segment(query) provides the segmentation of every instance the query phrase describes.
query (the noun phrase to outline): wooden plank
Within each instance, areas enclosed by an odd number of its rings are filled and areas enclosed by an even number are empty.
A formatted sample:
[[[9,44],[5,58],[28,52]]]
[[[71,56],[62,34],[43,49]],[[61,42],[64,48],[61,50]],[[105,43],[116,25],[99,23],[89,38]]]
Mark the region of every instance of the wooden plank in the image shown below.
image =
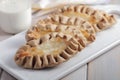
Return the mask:
[[[1,74],[2,70],[0,67],[0,72]]]
[[[2,71],[3,71],[0,67],[0,80],[1,80]]]
[[[111,0],[111,2],[109,3],[114,4],[120,4],[120,0]]]
[[[85,65],[83,66],[77,70],[73,72],[61,79],[62,80],[86,80],[87,74],[87,65]]]
[[[4,70],[1,75],[1,79],[0,80],[18,80],[16,79],[6,72]]]
[[[120,45],[116,47],[109,51],[105,54],[101,56],[93,61],[89,63],[88,68],[88,80],[120,80]]]

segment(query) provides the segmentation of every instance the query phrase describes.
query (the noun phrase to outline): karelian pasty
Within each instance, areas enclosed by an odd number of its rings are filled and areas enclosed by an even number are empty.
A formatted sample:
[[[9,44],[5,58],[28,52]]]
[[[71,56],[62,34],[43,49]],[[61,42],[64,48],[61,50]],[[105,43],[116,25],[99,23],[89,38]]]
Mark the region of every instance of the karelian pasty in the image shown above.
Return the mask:
[[[57,65],[67,60],[78,52],[80,46],[78,45],[80,45],[78,41],[80,40],[77,40],[70,35],[66,35],[62,33],[51,33],[46,35],[45,35],[42,37],[36,40],[32,40],[28,42],[27,43],[27,44],[18,49],[18,50],[15,56],[15,60],[16,64],[25,68],[34,69],[39,69],[48,67],[52,67]]]
[[[90,31],[90,27],[86,25],[84,25],[80,28],[79,26],[62,25],[50,24],[45,23],[47,24],[43,23],[45,24],[41,23],[37,23],[39,24],[35,24],[37,25],[32,27],[34,28],[29,29],[26,34],[26,40],[28,41],[36,39],[41,37],[45,35],[46,34],[54,32],[61,32],[65,34],[71,35],[76,38],[81,38],[82,40],[83,42],[84,40],[85,45],[89,44],[89,43],[94,41],[95,40],[95,36],[94,31],[93,33],[91,29]]]
[[[86,21],[83,19],[79,17],[78,18],[76,17],[69,17],[61,15],[53,15],[49,16],[49,17],[39,21],[38,20],[38,24],[45,24],[50,23],[58,25],[63,25],[77,28],[81,33],[82,31],[82,33],[87,39],[87,40],[91,42],[92,41],[94,41],[96,32],[95,31],[95,30],[91,24],[87,21]]]
[[[98,10],[96,10],[88,6],[84,5],[72,5],[68,6],[64,6],[63,8],[57,9],[59,10],[54,12],[57,14],[61,14],[65,16],[72,17],[80,17],[90,22],[94,27],[96,31],[97,32],[112,26],[114,24],[115,24],[116,21],[113,15],[105,13],[105,12]]]

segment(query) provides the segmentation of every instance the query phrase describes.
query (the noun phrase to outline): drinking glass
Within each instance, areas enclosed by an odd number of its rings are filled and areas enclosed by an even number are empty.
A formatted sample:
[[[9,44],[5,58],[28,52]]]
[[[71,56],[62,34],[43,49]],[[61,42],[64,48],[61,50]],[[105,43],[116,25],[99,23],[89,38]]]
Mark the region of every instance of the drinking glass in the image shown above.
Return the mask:
[[[4,31],[8,33],[12,33],[13,34],[18,33],[24,30],[29,28],[31,25],[31,0],[0,0],[0,28]]]

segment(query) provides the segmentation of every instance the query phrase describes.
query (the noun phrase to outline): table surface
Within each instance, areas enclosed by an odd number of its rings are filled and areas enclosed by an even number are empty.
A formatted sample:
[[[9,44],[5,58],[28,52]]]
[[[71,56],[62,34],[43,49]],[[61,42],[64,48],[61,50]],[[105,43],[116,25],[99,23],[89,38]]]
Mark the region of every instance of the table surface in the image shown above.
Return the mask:
[[[7,72],[0,68],[0,80],[9,80],[7,79],[12,80],[17,80],[9,74]],[[0,40],[1,42],[6,39],[12,36],[13,36],[15,35],[6,33],[0,29]],[[111,0],[110,4],[118,4],[119,5],[120,4],[120,0]]]

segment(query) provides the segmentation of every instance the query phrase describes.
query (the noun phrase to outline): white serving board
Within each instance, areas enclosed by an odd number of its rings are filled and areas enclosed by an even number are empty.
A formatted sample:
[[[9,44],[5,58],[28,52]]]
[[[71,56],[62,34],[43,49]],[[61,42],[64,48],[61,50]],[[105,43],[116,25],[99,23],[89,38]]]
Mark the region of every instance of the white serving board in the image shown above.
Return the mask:
[[[0,54],[0,67],[4,69],[5,70],[16,78],[22,80],[55,80],[59,79],[75,70],[97,57],[101,55],[115,46],[119,44],[120,44],[120,19],[116,20],[118,21],[117,24],[112,27],[111,28],[101,32],[96,35],[96,39],[95,42],[94,42],[88,46],[72,58],[68,61],[56,67],[50,69],[36,70],[32,70],[24,69],[20,67],[17,66],[14,61],[14,56],[16,52],[16,51],[19,47],[25,43],[25,32],[23,32],[12,37],[0,43],[0,49],[1,53]]]
[[[0,66],[12,75],[18,79],[27,80],[54,80],[58,79],[71,72],[83,65],[97,57],[102,54],[106,51],[110,49],[120,43],[120,20],[118,20],[118,23],[114,26],[109,29],[108,29],[97,34],[97,36],[95,42],[94,42],[88,46],[72,58],[68,61],[56,67],[50,69],[36,70],[32,70],[24,69],[20,67],[17,66],[14,61],[14,56],[16,52],[16,51],[19,47],[25,43],[25,37],[24,39],[25,32],[23,32],[2,42],[1,44],[0,42],[0,52],[1,50],[0,57]]]

